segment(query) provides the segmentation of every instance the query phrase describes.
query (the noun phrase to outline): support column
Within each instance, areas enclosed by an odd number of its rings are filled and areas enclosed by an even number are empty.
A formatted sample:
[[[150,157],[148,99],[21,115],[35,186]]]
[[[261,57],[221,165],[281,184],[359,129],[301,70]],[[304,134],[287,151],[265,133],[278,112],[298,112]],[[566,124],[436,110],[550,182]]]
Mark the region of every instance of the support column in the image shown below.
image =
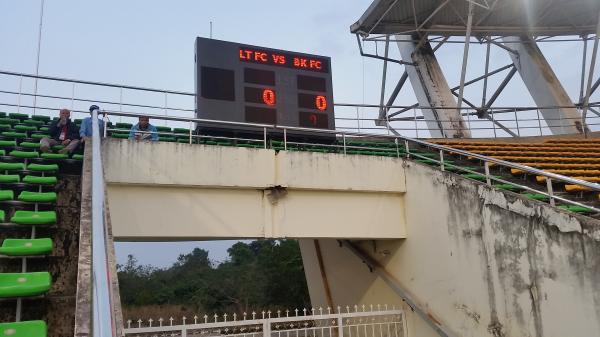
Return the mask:
[[[422,109],[422,113],[425,118],[432,137],[437,138],[470,138],[471,134],[458,110],[458,106],[431,47],[428,42],[423,43],[413,42],[397,42],[400,53],[403,61],[411,62],[415,63],[415,66],[406,66],[406,70],[420,107],[432,107],[429,109]],[[398,36],[398,40],[419,40],[419,36]],[[435,109],[442,106],[444,109]]]
[[[581,115],[556,76],[549,64],[535,42],[526,37],[505,37],[503,40],[506,46],[514,51],[509,53],[512,60],[536,104],[536,105],[542,107],[554,106],[562,108],[540,109],[541,114],[550,128],[552,134],[563,134],[584,133],[581,120]]]

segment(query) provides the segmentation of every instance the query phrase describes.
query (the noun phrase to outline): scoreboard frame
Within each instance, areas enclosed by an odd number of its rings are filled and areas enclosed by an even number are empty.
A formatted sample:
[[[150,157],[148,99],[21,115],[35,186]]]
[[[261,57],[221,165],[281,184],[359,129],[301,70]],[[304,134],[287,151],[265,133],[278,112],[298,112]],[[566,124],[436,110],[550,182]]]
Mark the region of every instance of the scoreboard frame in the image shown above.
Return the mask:
[[[197,37],[195,47],[196,118],[204,119],[322,129],[327,130],[335,130],[331,68],[331,58],[323,56],[301,53],[212,39]],[[198,125],[203,130],[219,129],[214,126]],[[229,126],[225,129],[245,129],[244,127]]]

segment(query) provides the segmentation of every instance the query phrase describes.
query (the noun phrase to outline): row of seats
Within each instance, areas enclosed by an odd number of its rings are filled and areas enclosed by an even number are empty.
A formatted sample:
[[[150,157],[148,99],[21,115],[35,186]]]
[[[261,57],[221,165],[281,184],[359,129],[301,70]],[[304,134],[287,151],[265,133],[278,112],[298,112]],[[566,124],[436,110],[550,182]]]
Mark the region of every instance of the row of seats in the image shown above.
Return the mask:
[[[437,141],[436,143],[459,149],[542,170],[575,178],[581,180],[596,183],[600,182],[600,152],[598,151],[599,139],[584,140],[578,139],[550,139],[540,143],[503,142],[461,141],[451,140]],[[574,193],[591,192],[592,189],[579,185],[567,184],[552,180],[563,192]],[[579,206],[563,205],[566,210],[581,213],[591,213],[591,209]],[[527,178],[527,171],[512,168],[510,174]],[[534,181],[538,183],[545,183],[547,179],[543,176],[534,176]],[[600,199],[600,194],[596,193],[595,200]],[[494,163],[490,163],[490,167],[495,167]]]
[[[57,200],[57,194],[54,189],[58,181],[56,174],[59,169],[58,160],[69,159],[67,155],[61,155],[57,153],[39,153],[39,139],[46,135],[38,132],[45,132],[46,125],[52,120],[46,116],[35,116],[31,118],[23,114],[8,114],[8,119],[0,114],[0,156],[0,230],[7,231],[12,228],[10,235],[6,235],[0,246],[0,257],[25,259],[50,255],[53,249],[53,240],[49,237],[36,237],[36,229],[40,226],[54,226],[57,222],[57,214],[54,208]],[[0,273],[0,299],[16,301],[16,308],[27,310],[23,305],[22,298],[37,298],[48,293],[52,287],[52,277],[48,271],[28,271],[24,262],[20,272]],[[0,336],[23,337],[45,337],[49,334],[47,324],[42,320],[31,320],[0,323]],[[28,235],[21,234],[24,228],[30,230]],[[82,155],[74,155],[72,159],[82,159]],[[18,142],[14,139],[24,139]],[[59,146],[53,150],[60,150]],[[7,128],[7,123],[11,128]]]

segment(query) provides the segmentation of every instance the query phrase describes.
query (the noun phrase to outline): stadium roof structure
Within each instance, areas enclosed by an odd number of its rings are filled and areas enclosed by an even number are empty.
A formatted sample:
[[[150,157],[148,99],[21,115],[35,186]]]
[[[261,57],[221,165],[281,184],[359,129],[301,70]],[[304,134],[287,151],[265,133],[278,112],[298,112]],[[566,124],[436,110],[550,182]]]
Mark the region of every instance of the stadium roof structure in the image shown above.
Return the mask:
[[[351,32],[367,37],[371,34],[408,34],[419,32],[434,35],[451,35],[458,36],[467,34],[467,24],[469,13],[469,3],[473,4],[473,20],[470,36],[484,36],[535,35],[539,36],[580,35],[592,34],[596,32],[600,14],[600,1],[596,0],[374,0],[358,21],[350,27]]]

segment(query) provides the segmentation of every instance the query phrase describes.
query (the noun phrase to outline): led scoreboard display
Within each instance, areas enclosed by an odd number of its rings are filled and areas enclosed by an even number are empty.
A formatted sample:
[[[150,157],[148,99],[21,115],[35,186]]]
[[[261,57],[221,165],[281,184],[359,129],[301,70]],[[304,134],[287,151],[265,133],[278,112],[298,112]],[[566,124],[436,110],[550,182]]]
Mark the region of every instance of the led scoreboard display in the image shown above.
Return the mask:
[[[332,92],[331,67],[330,58],[320,56],[279,50],[197,37],[195,46],[196,82],[196,113],[198,118],[216,120],[296,126],[310,128],[335,129]]]

